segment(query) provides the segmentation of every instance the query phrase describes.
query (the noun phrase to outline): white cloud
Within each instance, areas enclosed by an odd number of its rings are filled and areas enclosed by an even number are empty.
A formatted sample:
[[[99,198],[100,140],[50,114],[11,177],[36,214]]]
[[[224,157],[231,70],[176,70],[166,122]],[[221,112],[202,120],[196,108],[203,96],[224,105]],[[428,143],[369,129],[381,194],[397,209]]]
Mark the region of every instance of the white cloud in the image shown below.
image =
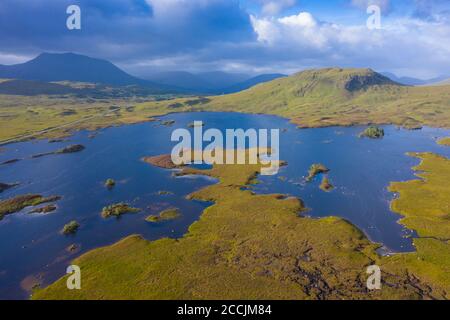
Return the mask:
[[[285,59],[291,59],[291,64],[308,62],[313,66],[321,65],[326,66],[334,65],[343,66],[362,66],[408,74],[405,70],[420,76],[426,77],[450,71],[450,63],[448,59],[450,55],[450,24],[446,21],[427,21],[410,18],[397,19],[389,22],[385,21],[381,30],[368,30],[364,24],[358,25],[341,25],[319,21],[307,12],[302,12],[297,15],[293,15],[279,18],[251,17],[251,21],[259,43],[269,55],[272,54],[274,58],[282,52]],[[284,52],[289,52],[288,58]]]

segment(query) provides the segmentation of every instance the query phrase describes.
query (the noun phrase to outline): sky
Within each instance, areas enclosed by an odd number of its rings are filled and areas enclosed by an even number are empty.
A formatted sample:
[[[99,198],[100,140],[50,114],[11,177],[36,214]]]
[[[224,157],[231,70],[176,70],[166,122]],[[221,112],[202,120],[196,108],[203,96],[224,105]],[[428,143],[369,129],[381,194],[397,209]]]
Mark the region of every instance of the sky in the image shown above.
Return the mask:
[[[336,66],[341,67],[369,67],[375,70],[391,72],[399,76],[408,76],[426,79],[450,74],[450,0],[201,0],[0,0],[0,64],[12,64],[24,62],[43,52],[72,52],[109,60],[132,74],[144,77],[154,72],[183,70],[193,72],[200,72],[217,70],[240,73],[255,74],[279,72],[289,74],[305,69]],[[78,5],[81,10],[81,30],[68,30],[66,23],[68,16],[66,10],[69,5]],[[376,5],[381,9],[380,29],[369,29],[366,22],[371,15],[366,12],[369,5]]]

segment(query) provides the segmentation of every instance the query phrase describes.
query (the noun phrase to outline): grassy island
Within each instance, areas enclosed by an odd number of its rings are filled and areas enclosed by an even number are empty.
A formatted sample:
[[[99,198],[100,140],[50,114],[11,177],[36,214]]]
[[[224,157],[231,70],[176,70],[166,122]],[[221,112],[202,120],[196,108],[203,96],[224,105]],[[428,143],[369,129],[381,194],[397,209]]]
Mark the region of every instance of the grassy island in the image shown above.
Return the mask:
[[[103,208],[102,212],[101,214],[103,218],[107,218],[112,216],[119,217],[124,214],[129,213],[135,213],[140,211],[140,209],[136,208],[134,208],[125,203],[118,203]]]
[[[105,185],[106,188],[111,189],[116,185],[116,184],[115,180],[111,179],[107,179],[104,185]]]
[[[66,235],[75,234],[78,230],[80,226],[78,222],[74,220],[65,225],[61,231],[62,234]]]
[[[188,198],[215,202],[205,210],[199,220],[191,225],[187,234],[179,239],[165,238],[150,242],[137,235],[130,236],[112,245],[90,251],[72,262],[81,267],[83,274],[83,286],[81,290],[66,290],[66,275],[46,288],[39,289],[33,294],[32,299],[450,299],[450,282],[448,268],[450,260],[448,242],[431,230],[437,225],[433,223],[428,231],[434,237],[414,239],[418,252],[381,257],[376,252],[378,245],[372,243],[353,225],[340,218],[330,217],[315,219],[299,216],[305,208],[299,199],[277,195],[258,195],[244,189],[260,170],[259,165],[215,165],[212,169],[204,170],[185,168],[186,174],[201,174],[219,178],[219,183],[194,192]],[[424,205],[434,195],[425,191],[430,188],[434,188],[440,199],[449,199],[450,191],[435,179],[442,175],[447,182],[450,178],[450,160],[428,155],[420,170],[430,170],[424,181],[402,183],[395,187],[400,193],[399,201],[393,209],[405,211],[415,210],[414,203],[418,201]],[[382,272],[382,290],[368,291],[365,284],[367,278],[366,267],[374,264],[380,265]],[[432,201],[434,210],[415,214],[410,221],[419,221],[414,217],[420,214],[425,221],[430,214],[448,227],[448,218],[439,212],[448,212],[448,201]],[[409,198],[408,192],[423,192],[424,197]],[[441,229],[444,233],[448,239],[449,232]],[[403,220],[406,226],[413,226]]]
[[[41,204],[50,202],[54,202],[60,199],[62,197],[56,196],[44,197],[40,195],[34,194],[30,194],[26,195],[20,195],[13,198],[0,201],[0,220],[2,220],[4,216],[18,212],[27,207],[32,206],[36,206]]]
[[[312,164],[310,168],[308,174],[307,178],[306,176],[306,181],[310,181],[317,175],[323,173],[327,173],[330,171],[327,167],[322,164]]]
[[[158,222],[176,219],[177,218],[181,216],[180,210],[177,208],[171,208],[163,211],[158,215],[151,215],[146,218],[146,221],[151,222]]]
[[[203,127],[204,125],[203,121],[200,126],[200,124],[198,124],[194,123],[196,122],[192,122],[188,124],[188,128]]]
[[[334,187],[330,182],[328,177],[324,176],[321,183],[319,187],[320,189],[326,192],[332,191],[334,188]]]
[[[366,129],[361,133],[360,132],[359,137],[365,137],[373,139],[380,139],[384,137],[384,130],[381,128],[375,126],[371,126]]]

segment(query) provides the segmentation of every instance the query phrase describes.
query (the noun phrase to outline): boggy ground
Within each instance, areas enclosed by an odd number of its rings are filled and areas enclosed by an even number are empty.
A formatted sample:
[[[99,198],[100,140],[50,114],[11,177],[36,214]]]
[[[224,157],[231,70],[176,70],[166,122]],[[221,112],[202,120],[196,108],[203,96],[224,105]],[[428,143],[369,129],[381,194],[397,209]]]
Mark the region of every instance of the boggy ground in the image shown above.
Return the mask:
[[[187,234],[179,239],[162,239],[155,241],[148,241],[137,235],[130,236],[113,245],[93,250],[81,256],[73,262],[82,268],[82,290],[67,290],[65,276],[46,288],[36,291],[31,298],[38,299],[382,299],[445,299],[450,297],[450,281],[449,277],[450,253],[448,240],[439,238],[432,225],[426,237],[419,232],[420,238],[414,241],[417,247],[417,253],[400,254],[389,257],[380,257],[375,252],[378,246],[372,243],[355,227],[342,219],[334,217],[315,219],[300,216],[305,207],[299,199],[287,198],[282,195],[256,195],[243,188],[253,180],[260,170],[260,165],[216,165],[211,170],[184,169],[181,174],[202,174],[218,178],[219,183],[191,194],[190,198],[216,202],[204,211],[199,221],[191,225]],[[436,192],[440,198],[450,199],[450,190],[442,186],[436,175],[450,179],[450,160],[430,155],[419,155],[423,160],[419,170],[426,170],[423,181],[393,184],[392,188],[400,193],[400,200],[394,203],[395,210],[410,212],[407,203],[418,199],[402,201],[412,189],[421,191],[425,197],[422,201],[426,204]],[[373,291],[366,290],[366,267],[373,264],[380,265],[382,272],[382,289]],[[448,212],[448,201],[434,203],[432,212]],[[441,222],[449,226],[448,216],[442,215]],[[415,218],[426,219],[429,212]],[[433,193],[426,194],[433,188]]]

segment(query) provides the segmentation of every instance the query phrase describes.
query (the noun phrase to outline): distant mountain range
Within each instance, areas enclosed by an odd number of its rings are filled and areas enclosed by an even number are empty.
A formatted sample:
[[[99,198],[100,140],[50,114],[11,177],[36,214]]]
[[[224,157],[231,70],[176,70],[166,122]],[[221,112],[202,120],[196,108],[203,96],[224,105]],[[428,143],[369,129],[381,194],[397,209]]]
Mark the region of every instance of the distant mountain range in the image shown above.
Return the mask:
[[[406,85],[416,86],[425,85],[436,84],[445,80],[448,78],[448,74],[447,76],[442,76],[426,80],[414,78],[412,77],[398,77],[394,74],[389,72],[381,72],[383,75],[398,83]]]
[[[10,78],[28,80],[44,81],[48,82],[53,81],[72,81],[98,83],[123,86],[126,85],[152,85],[157,86],[156,84],[134,77],[123,71],[111,63],[105,60],[91,58],[86,56],[70,53],[58,54],[44,53],[25,63],[13,65],[0,65],[0,78]]]
[[[286,76],[282,74],[264,74],[253,77],[245,74],[227,73],[218,71],[194,74],[192,73],[180,71],[173,72],[162,72],[148,76],[148,79],[154,82],[181,88],[194,92],[214,94],[224,94],[238,92],[249,88],[255,85],[273,80],[282,77]]]
[[[14,65],[0,65],[0,79],[16,79],[16,81],[8,83],[4,82],[0,83],[0,93],[7,94],[64,94],[71,93],[78,90],[59,84],[44,84],[51,82],[65,81],[91,83],[113,86],[138,86],[144,88],[146,93],[152,94],[173,93],[214,94],[231,93],[246,89],[259,83],[269,81],[284,76],[280,74],[262,75],[253,77],[243,74],[226,73],[218,71],[196,74],[185,72],[168,72],[155,74],[145,80],[131,75],[122,70],[110,62],[105,60],[92,58],[82,55],[71,53],[56,54],[52,53],[44,53],[27,62]],[[83,93],[90,92],[84,89]]]

